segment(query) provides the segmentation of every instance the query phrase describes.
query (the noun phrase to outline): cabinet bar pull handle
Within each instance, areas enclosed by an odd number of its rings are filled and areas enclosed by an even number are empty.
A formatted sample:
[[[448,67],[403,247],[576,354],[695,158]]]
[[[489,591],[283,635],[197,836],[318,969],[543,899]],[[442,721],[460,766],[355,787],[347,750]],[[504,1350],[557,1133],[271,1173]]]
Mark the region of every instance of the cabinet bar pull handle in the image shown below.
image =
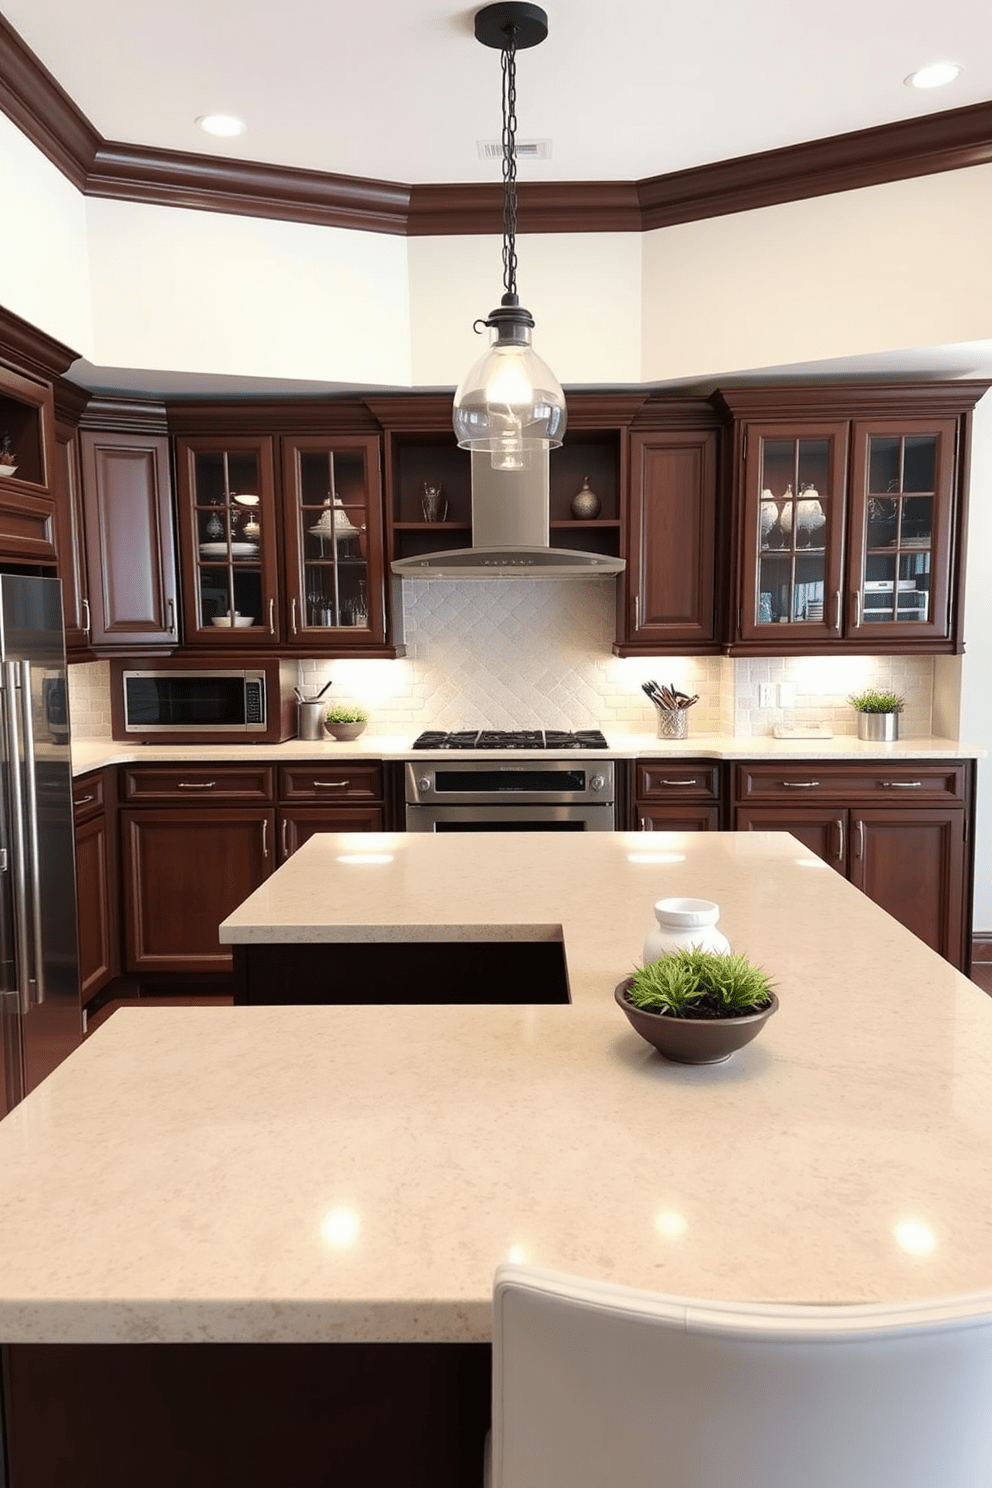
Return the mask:
[[[879,783],[882,788],[922,788],[924,782],[918,780],[914,781],[881,781]]]
[[[640,817],[640,830],[647,832],[653,831],[653,827],[651,821],[645,817]]]
[[[289,854],[287,839],[287,834],[288,820],[284,816],[282,823],[281,833],[282,837],[282,849],[284,858],[288,858]]]
[[[91,634],[91,616],[90,603],[87,598],[83,598],[81,602],[84,611],[85,621],[83,628],[84,634],[89,638]]]
[[[263,829],[262,836],[262,844],[263,858],[267,859],[269,855],[268,851],[267,836],[267,831],[268,823],[267,819],[263,819],[262,825]]]
[[[838,845],[837,856],[839,861],[843,860],[844,856],[845,840],[845,836],[843,819],[837,819],[836,824],[838,831]]]
[[[315,789],[328,788],[342,788],[346,787],[350,784],[350,780],[345,780],[324,782],[324,781],[313,780],[313,785]]]
[[[170,633],[176,632],[175,607],[175,600],[171,596],[168,601],[168,624],[167,628]]]
[[[296,599],[294,596],[291,601],[291,630],[294,637],[297,633],[296,608]]]
[[[270,635],[275,635],[274,610],[274,598],[270,598],[269,603],[269,623]]]
[[[697,785],[698,782],[694,779],[684,780],[675,780],[663,779],[660,783],[666,786],[674,786],[691,787]]]
[[[854,603],[855,613],[854,628],[860,628],[861,624],[861,596],[860,591],[852,591],[852,598]]]
[[[96,799],[94,795],[90,794],[76,799],[75,804],[77,807],[88,803]]]
[[[860,859],[864,857],[864,825],[863,820],[858,819],[855,824],[857,834],[856,857]]]
[[[841,619],[841,591],[836,591],[834,597],[834,620],[833,629],[839,631]]]
[[[211,789],[216,785],[216,781],[212,780],[208,782],[177,782],[177,789],[191,789],[196,790],[205,789]]]
[[[818,787],[821,783],[817,780],[796,782],[786,781],[781,781],[780,784],[783,788],[799,788],[801,789]]]
[[[634,628],[635,632],[640,631],[640,593],[634,595]]]

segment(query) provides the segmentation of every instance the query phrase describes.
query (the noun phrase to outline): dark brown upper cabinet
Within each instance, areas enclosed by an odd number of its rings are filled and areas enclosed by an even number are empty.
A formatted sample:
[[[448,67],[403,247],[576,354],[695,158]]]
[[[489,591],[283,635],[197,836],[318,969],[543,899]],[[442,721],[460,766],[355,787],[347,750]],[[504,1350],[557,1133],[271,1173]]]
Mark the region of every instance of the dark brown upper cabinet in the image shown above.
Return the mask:
[[[55,500],[52,487],[56,464],[52,383],[29,376],[0,361],[0,442],[6,435],[15,464],[0,464],[0,559],[17,562],[55,564]]]
[[[618,619],[615,652],[621,655],[652,654],[676,651],[682,654],[713,653],[720,649],[716,593],[718,495],[717,480],[718,433],[714,428],[634,432],[630,436],[626,548],[627,568],[617,583]]]
[[[963,569],[971,411],[988,386],[974,381],[922,384],[731,390],[713,396],[731,418],[734,521],[730,584],[735,600],[728,619],[727,650],[732,654],[796,654],[847,650],[868,653],[950,653],[962,651]]]
[[[89,404],[79,438],[82,472],[90,642],[96,653],[109,654],[137,649],[172,650],[180,639],[168,437],[131,428],[89,428],[105,414],[107,421],[124,415],[112,405]]]
[[[275,490],[274,442],[270,434],[180,437],[176,444],[177,490],[183,599],[184,645],[244,650],[278,646],[284,637],[279,579],[278,520]]]

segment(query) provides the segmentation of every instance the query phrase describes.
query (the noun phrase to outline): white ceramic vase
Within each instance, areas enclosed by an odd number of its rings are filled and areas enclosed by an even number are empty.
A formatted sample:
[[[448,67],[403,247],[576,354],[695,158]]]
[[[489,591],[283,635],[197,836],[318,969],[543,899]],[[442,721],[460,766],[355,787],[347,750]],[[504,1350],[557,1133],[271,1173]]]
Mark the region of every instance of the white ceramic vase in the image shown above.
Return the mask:
[[[684,949],[698,948],[718,954],[727,954],[731,948],[726,936],[716,928],[721,908],[714,902],[689,898],[670,898],[657,901],[653,907],[657,923],[644,942],[642,963],[647,964],[673,951]]]

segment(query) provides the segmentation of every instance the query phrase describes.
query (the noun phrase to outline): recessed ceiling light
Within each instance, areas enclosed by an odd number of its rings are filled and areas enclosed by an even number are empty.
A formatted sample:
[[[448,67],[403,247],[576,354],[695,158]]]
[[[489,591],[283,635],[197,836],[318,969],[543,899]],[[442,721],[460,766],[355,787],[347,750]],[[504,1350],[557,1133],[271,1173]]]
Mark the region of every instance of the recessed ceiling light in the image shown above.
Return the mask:
[[[959,65],[947,62],[941,62],[928,65],[911,74],[904,79],[905,84],[919,89],[929,89],[943,86],[953,81],[960,73],[962,69]]]
[[[246,132],[247,125],[237,117],[223,114],[208,114],[196,118],[195,122],[201,129],[210,134],[223,137],[235,137]]]

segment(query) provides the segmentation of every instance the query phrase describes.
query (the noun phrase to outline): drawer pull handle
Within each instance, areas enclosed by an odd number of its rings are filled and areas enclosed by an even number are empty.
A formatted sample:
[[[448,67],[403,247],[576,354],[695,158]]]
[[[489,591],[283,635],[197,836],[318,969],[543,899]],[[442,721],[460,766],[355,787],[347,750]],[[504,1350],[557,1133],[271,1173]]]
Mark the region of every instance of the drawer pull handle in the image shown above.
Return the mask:
[[[324,782],[324,781],[313,780],[313,785],[315,789],[328,788],[344,788],[350,785],[350,780],[345,780]]]
[[[916,781],[881,781],[879,783],[882,788],[922,788],[923,782],[918,780]]]
[[[91,794],[76,799],[75,804],[77,806],[81,806],[90,802],[96,799],[95,795]]]
[[[797,788],[802,789],[819,787],[820,782],[816,780],[799,782],[783,781],[779,784],[784,788]]]
[[[216,784],[215,780],[207,782],[177,782],[177,788],[182,789],[203,790],[212,789]]]
[[[696,779],[682,780],[675,780],[663,779],[660,783],[665,786],[686,787],[696,786],[698,783]]]

